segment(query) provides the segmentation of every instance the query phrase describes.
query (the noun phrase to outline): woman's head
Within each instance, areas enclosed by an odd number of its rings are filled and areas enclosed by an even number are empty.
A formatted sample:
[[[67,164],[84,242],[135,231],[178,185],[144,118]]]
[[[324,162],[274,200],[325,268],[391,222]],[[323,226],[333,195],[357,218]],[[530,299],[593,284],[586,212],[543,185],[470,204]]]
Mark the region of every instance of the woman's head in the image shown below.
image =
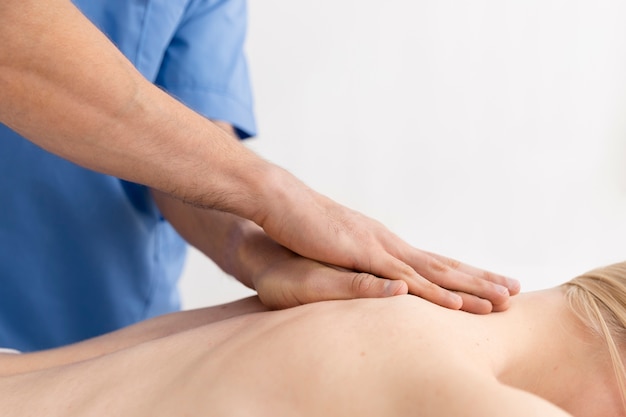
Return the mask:
[[[626,261],[593,270],[579,276],[564,284],[566,291],[566,296],[574,312],[592,332],[596,334],[605,341],[609,351],[624,406],[626,409],[626,370],[622,358],[622,352],[626,352]]]

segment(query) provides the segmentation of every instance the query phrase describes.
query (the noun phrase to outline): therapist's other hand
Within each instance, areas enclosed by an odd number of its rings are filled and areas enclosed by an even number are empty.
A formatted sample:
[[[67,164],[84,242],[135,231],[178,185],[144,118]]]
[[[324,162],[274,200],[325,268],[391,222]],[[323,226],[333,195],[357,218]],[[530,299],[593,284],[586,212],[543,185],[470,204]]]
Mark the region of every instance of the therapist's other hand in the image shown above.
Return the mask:
[[[290,251],[291,254],[280,261],[272,263],[268,268],[261,271],[253,278],[253,284],[263,304],[274,309],[282,309],[315,302],[330,300],[339,300],[361,298],[380,298],[398,295],[407,294],[409,288],[404,281],[383,279],[367,273],[350,271],[345,269],[327,265],[300,256]]]
[[[382,278],[403,281],[407,284],[409,292],[444,307],[482,313],[507,309],[509,296],[519,292],[519,283],[506,277],[481,270],[441,256],[416,249],[391,232],[379,222],[339,204],[307,187],[289,174],[279,173],[272,180],[265,183],[270,190],[264,204],[260,205],[254,221],[274,240],[304,257],[345,268],[349,270],[368,273]]]
[[[233,249],[227,252],[227,257],[221,264],[224,269],[245,285],[256,290],[263,304],[273,309],[282,309],[319,301],[360,298],[375,298],[406,294],[409,288],[404,281],[381,279],[370,274],[351,271],[339,267],[331,266],[301,256],[275,242],[256,224],[239,221],[228,235],[231,237],[226,246]]]

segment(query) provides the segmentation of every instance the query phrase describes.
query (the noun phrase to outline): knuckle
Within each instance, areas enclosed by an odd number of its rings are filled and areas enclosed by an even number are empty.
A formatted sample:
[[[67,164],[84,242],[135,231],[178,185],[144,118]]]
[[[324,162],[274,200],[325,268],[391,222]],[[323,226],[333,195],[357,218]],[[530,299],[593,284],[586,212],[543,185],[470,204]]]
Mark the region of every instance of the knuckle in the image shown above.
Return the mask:
[[[374,284],[375,277],[367,273],[359,272],[361,273],[355,273],[352,279],[351,287],[353,292],[357,294],[365,294],[369,292]]]
[[[423,280],[420,284],[418,289],[416,293],[419,297],[430,300],[441,290],[440,286],[434,283],[429,280]]]
[[[449,258],[446,258],[446,262],[449,267],[453,269],[459,269],[461,265],[461,262],[457,260]]]
[[[449,265],[435,258],[429,258],[428,263],[428,268],[433,271],[439,273],[444,273],[448,272],[451,268]]]

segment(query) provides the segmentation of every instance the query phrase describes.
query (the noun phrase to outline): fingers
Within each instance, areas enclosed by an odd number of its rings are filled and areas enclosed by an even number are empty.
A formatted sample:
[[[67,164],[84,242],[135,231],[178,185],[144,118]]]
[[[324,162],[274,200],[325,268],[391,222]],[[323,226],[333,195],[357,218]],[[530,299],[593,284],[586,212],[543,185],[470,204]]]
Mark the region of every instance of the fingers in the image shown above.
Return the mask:
[[[404,251],[395,251],[394,256],[385,251],[382,255],[382,250],[376,255],[370,255],[378,262],[372,262],[370,271],[378,275],[401,280],[407,282],[410,293],[418,296],[445,307],[462,310],[478,314],[484,314],[493,311],[503,311],[508,308],[510,295],[517,294],[520,290],[520,285],[518,281],[464,264],[456,260],[432,253],[418,250],[407,245],[401,245]],[[405,259],[407,263],[400,261]]]
[[[488,300],[482,299],[473,295],[465,293],[457,293],[463,299],[463,304],[460,310],[475,314],[486,314],[490,313],[494,311],[494,307],[492,303]]]
[[[494,306],[499,306],[502,310],[507,308],[510,295],[519,293],[520,287],[519,282],[508,278],[472,267],[449,258],[415,249],[412,249],[409,256],[410,263],[418,273],[437,285],[455,292],[468,294],[486,300]],[[477,303],[473,298],[464,298],[464,310],[482,312],[484,303]]]
[[[475,314],[487,314],[493,312],[499,312],[504,311],[508,309],[510,302],[510,298],[501,304],[494,305],[489,301],[475,296],[470,294],[464,293],[457,293],[463,300],[463,305],[460,310]]]
[[[368,272],[381,277],[403,280],[408,284],[409,292],[442,306],[455,309],[462,308],[469,311],[481,313],[487,310],[491,311],[492,307],[506,308],[510,295],[518,293],[520,289],[519,282],[506,277],[476,268],[446,257],[416,249],[411,246],[379,224],[373,223],[370,229],[371,234],[360,235],[361,250],[359,252],[359,258],[354,260],[352,267],[357,270]],[[478,298],[467,297],[463,298],[458,295],[465,293]]]
[[[510,303],[510,295],[508,287],[497,284],[508,278],[494,274],[474,276],[464,271],[473,272],[481,270],[467,266],[449,258],[441,257],[426,257],[421,261],[420,274],[414,269],[393,257],[388,257],[383,269],[396,271],[403,276],[410,293],[447,308],[458,309],[475,314],[485,314],[507,310]],[[510,283],[518,283],[512,286],[515,293],[519,292],[519,283],[514,280],[509,280]],[[493,281],[485,278],[485,276],[496,277]],[[355,289],[354,294],[364,293]],[[357,274],[363,276],[373,277],[368,274]],[[453,269],[463,265],[467,268]],[[386,281],[379,278],[375,278],[379,281]]]
[[[447,308],[458,309],[462,307],[463,301],[461,297],[453,292],[449,291],[434,280],[429,276],[421,274],[414,268],[388,253],[385,253],[375,257],[377,261],[372,263],[371,270],[375,274],[406,282],[410,293]]]
[[[444,256],[429,252],[423,251],[427,254],[452,268],[489,282],[491,282],[506,287],[508,290],[510,295],[515,295],[519,293],[521,288],[519,281],[497,274],[474,267]]]
[[[508,288],[488,280],[474,276],[460,270],[454,269],[449,263],[445,263],[434,257],[424,257],[420,267],[416,268],[420,270],[420,275],[414,269],[391,256],[385,259],[386,265],[382,269],[398,271],[401,273],[410,293],[444,307],[452,309],[458,309],[475,314],[487,314],[491,312],[504,311],[509,307],[510,301]],[[370,274],[358,274],[365,276]],[[360,292],[354,291],[355,295]]]

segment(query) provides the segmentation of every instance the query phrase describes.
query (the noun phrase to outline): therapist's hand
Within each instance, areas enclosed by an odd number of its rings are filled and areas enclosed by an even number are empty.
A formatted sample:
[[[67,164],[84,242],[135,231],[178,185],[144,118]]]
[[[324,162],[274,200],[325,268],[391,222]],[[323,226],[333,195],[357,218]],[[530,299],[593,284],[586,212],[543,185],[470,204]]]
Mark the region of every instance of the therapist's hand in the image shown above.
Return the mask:
[[[396,280],[382,279],[367,273],[350,271],[340,268],[326,265],[300,256],[289,251],[282,260],[268,265],[267,269],[260,270],[253,278],[253,285],[264,305],[274,309],[282,309],[320,301],[362,298],[380,298],[398,295],[407,294],[408,288],[405,282]]]
[[[308,259],[282,248],[284,252],[281,258],[258,270],[252,278],[253,287],[257,290],[259,297],[266,306],[276,310],[319,301],[360,298],[380,298],[406,294],[409,286],[403,281],[380,278],[367,273],[351,271],[342,268],[324,264]],[[505,310],[509,304],[509,294],[516,294],[520,287],[513,281],[509,284],[512,289],[510,293],[507,287],[502,287],[499,294],[488,300],[472,294],[457,292],[463,301],[460,309],[471,313],[482,314]],[[498,276],[434,254],[427,254],[454,268],[467,271],[462,279],[472,280],[473,274],[482,276],[479,280],[490,282]]]
[[[519,283],[506,277],[481,270],[450,259],[414,248],[391,232],[379,222],[341,205],[307,187],[296,179],[279,172],[267,185],[271,189],[264,204],[260,206],[254,221],[274,240],[304,257],[318,260],[323,263],[336,265],[352,271],[364,272],[378,277],[401,281],[407,284],[408,292],[445,307],[481,313],[506,309],[509,296],[519,292]]]

